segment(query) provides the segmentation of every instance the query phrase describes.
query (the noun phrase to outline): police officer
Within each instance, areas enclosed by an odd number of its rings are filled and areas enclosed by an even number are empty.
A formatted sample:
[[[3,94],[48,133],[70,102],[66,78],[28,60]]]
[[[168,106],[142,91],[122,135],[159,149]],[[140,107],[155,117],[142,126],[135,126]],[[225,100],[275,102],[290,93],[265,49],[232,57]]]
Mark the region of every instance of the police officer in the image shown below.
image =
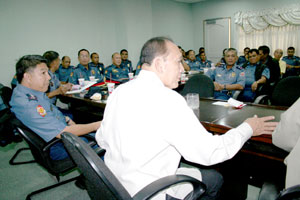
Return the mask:
[[[60,84],[60,82],[58,78],[55,74],[59,67],[60,58],[58,53],[54,51],[48,51],[44,53],[43,56],[47,61],[47,65],[49,69],[48,74],[49,72],[50,78],[51,76],[49,87],[46,93],[47,93],[48,99],[49,97],[51,103],[54,104],[56,103],[56,96],[62,94],[64,94],[73,87],[72,86],[70,83],[64,85]]]
[[[16,63],[17,78],[19,83],[15,89],[14,89],[10,103],[12,111],[20,121],[47,142],[56,137],[60,139],[60,133],[67,132],[80,136],[96,130],[100,127],[101,122],[100,121],[88,124],[75,124],[69,117],[65,117],[57,108],[57,107],[50,103],[49,99],[45,93],[48,89],[50,77],[48,73],[47,60],[38,55],[27,55],[29,56],[24,56]],[[62,143],[60,142],[53,145],[50,149],[50,157],[54,160],[60,160],[65,159],[68,155]]]
[[[71,60],[70,57],[66,56],[63,56],[62,59],[61,65],[60,63],[58,70],[55,73],[58,78],[60,82],[65,83],[69,82],[69,78],[72,71],[74,67],[74,66],[69,65],[71,64]]]
[[[259,85],[266,84],[268,79],[270,78],[270,73],[269,68],[265,65],[260,63],[259,60],[259,51],[256,49],[251,49],[249,52],[249,60],[250,61],[245,64],[244,63],[245,69],[245,79],[246,79],[245,83],[245,87],[243,91],[242,92],[240,101],[241,100],[247,102],[252,102],[254,101],[256,96],[257,96],[257,90]]]
[[[18,83],[16,75],[14,75],[13,80],[12,78],[11,85],[12,89],[14,89],[17,85]]]
[[[249,47],[245,47],[244,50],[244,55],[243,56],[239,56],[237,63],[237,65],[240,65],[241,66],[245,64],[246,62],[247,64],[248,59],[248,55],[250,48]]]
[[[206,75],[210,77],[214,82],[215,89],[214,98],[219,99],[226,100],[230,98],[233,94],[235,90],[243,90],[243,89],[245,85],[245,73],[242,67],[235,65],[235,61],[236,62],[238,58],[236,49],[232,48],[230,48],[225,51],[225,60],[226,64],[207,71]]]
[[[108,79],[114,81],[121,82],[119,83],[127,82],[129,79],[128,72],[129,74],[129,69],[127,66],[121,65],[121,55],[117,52],[112,55],[112,65],[108,66],[105,70],[105,75],[106,79]]]
[[[94,53],[91,54],[91,62],[89,64],[90,66],[98,68],[101,74],[104,76],[104,68],[105,68],[103,63],[99,62],[99,56],[98,54],[94,52]]]
[[[135,76],[137,76],[141,70],[142,69],[141,65],[141,61],[139,60],[136,67]]]
[[[127,68],[128,66],[129,72],[131,72],[133,71],[132,65],[132,63],[129,59],[128,61],[128,51],[126,49],[122,49],[120,52],[121,58],[122,60],[121,65],[123,65],[122,67],[126,66]]]
[[[79,84],[78,80],[79,78],[83,78],[88,81],[90,76],[95,76],[95,79],[98,79],[97,83],[98,82],[102,82],[104,81],[104,77],[100,72],[98,68],[90,65],[89,63],[90,57],[89,51],[85,49],[81,49],[78,53],[78,57],[79,63],[75,69],[71,72],[69,82],[73,84]]]
[[[191,50],[190,49],[187,53],[187,60],[184,61],[189,65],[191,71],[203,71],[203,68],[201,68],[200,62],[196,60],[195,53],[195,51]]]
[[[286,70],[285,77],[288,76],[295,76],[299,75],[300,69],[300,58],[298,56],[294,56],[295,52],[295,48],[293,47],[288,47],[287,52],[287,56],[285,56],[281,59],[286,62]]]
[[[205,52],[201,52],[198,58],[197,59],[200,63],[200,67],[201,69],[206,68],[211,68],[212,62],[209,60],[207,60]]]

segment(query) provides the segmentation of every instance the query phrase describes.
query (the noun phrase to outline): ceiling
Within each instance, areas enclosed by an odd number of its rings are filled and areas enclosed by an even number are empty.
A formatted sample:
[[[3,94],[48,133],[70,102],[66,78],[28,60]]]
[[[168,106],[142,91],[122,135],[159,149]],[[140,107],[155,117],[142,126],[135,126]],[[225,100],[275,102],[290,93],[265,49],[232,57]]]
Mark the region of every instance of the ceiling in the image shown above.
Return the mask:
[[[205,0],[172,0],[174,1],[188,3],[195,3],[203,1],[207,1]]]

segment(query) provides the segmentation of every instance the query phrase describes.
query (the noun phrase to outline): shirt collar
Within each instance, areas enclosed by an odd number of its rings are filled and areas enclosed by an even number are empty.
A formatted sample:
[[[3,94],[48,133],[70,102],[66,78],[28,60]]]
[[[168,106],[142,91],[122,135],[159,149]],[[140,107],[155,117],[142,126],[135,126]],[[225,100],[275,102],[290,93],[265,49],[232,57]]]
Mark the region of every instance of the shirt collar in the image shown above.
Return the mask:
[[[152,84],[154,84],[160,86],[164,86],[164,84],[163,83],[155,73],[151,71],[145,70],[142,69],[139,74],[137,78],[151,83]]]
[[[29,94],[39,97],[44,97],[46,94],[43,92],[35,90],[32,89],[22,85],[23,84],[18,84],[17,86],[19,89],[20,90],[27,94]]]

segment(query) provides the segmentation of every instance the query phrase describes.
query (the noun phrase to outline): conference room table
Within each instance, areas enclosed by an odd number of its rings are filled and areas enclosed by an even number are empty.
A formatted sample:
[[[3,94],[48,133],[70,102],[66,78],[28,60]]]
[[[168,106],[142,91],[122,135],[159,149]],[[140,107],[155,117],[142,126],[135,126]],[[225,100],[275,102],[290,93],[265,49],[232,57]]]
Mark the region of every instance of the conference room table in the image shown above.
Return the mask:
[[[233,107],[227,106],[214,105],[214,103],[220,100],[216,100],[207,98],[200,98],[200,108],[196,110],[199,120],[206,129],[208,131],[214,134],[224,134],[229,130],[236,127],[248,118],[257,115],[258,117],[262,117],[271,115],[275,117],[275,121],[280,122],[280,116],[288,107],[272,106],[253,104],[250,103],[240,109],[237,109]],[[244,152],[256,155],[262,157],[279,161],[283,161],[286,156],[287,156],[287,152],[283,151],[272,144],[272,135],[262,135],[260,136],[252,137],[245,145],[242,150]],[[97,115],[97,112],[104,112],[107,96],[104,96],[104,99],[97,101],[92,100],[87,98],[83,98],[80,94],[75,94],[71,95],[64,95],[59,98],[64,102],[68,102],[73,108],[78,106],[85,107],[90,107],[94,114]],[[103,115],[103,113],[98,113],[99,115]]]

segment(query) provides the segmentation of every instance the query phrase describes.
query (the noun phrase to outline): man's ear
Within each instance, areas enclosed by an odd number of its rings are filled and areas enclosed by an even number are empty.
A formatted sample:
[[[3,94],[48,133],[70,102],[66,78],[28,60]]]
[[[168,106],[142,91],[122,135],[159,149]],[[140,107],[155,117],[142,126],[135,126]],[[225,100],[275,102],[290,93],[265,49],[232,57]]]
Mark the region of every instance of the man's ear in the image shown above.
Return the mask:
[[[165,71],[165,67],[163,58],[161,57],[156,57],[153,61],[154,66],[157,72],[162,73]]]
[[[26,71],[23,75],[23,81],[28,82],[30,82],[31,78],[31,74],[27,72]]]

